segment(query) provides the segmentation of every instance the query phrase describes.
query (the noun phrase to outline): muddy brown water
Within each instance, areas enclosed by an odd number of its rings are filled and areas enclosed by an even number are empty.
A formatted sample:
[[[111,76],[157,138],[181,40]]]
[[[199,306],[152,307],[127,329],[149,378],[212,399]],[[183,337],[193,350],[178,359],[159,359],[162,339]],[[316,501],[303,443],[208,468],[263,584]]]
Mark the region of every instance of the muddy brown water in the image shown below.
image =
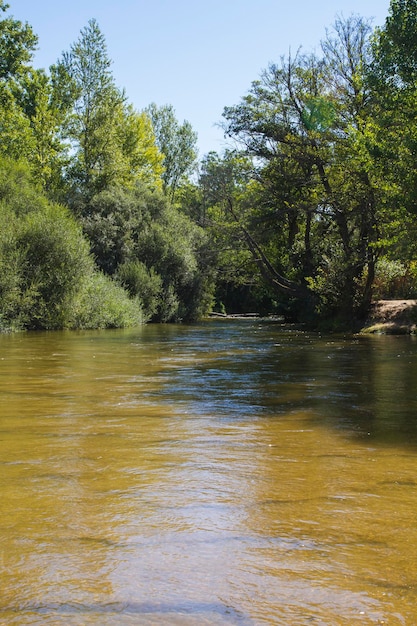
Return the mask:
[[[319,336],[262,320],[217,320],[193,326],[152,325],[127,331],[29,333],[0,337],[0,625],[124,626],[128,624],[199,625],[414,625],[417,621],[417,341],[412,337],[347,337]]]

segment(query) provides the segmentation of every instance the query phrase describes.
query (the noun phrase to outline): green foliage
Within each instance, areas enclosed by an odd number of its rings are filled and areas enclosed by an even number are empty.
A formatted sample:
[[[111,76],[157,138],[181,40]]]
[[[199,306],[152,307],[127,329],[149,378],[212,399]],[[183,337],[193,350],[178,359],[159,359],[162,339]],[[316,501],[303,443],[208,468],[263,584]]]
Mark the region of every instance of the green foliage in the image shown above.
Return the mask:
[[[416,266],[415,262],[406,264],[398,260],[390,260],[384,257],[379,259],[376,265],[376,269],[374,287],[374,295],[375,299],[400,299],[415,298],[417,293],[417,278],[415,270]]]
[[[175,321],[196,319],[208,311],[211,304],[212,280],[212,270],[204,255],[206,237],[202,229],[192,223],[190,219],[178,212],[173,206],[161,214],[157,221],[150,222],[139,233],[137,246],[139,257],[149,267],[153,267],[163,280],[163,291],[159,316],[162,321]]]
[[[37,209],[41,206],[46,206],[47,202],[46,198],[42,196],[39,190],[34,184],[31,179],[31,173],[28,164],[24,162],[0,157],[0,202],[18,216],[22,216],[33,210]]]
[[[82,235],[81,229],[67,210],[57,205],[48,205],[41,210],[28,213],[21,222],[17,243],[18,248],[24,250],[24,273],[21,287],[24,292],[33,293],[28,324],[31,328],[60,328],[65,325],[66,308],[78,288],[81,279],[92,270],[88,244]]]
[[[99,266],[105,273],[116,276],[136,295],[143,301],[146,313],[154,319],[164,321],[194,319],[210,307],[213,284],[212,266],[206,261],[207,237],[203,230],[172,206],[161,193],[142,186],[130,190],[114,189],[103,192],[80,208],[81,220],[85,232],[91,243],[93,253]]]
[[[415,53],[417,49],[417,0],[391,0],[388,15],[384,27],[376,31],[375,43],[376,61],[379,69],[386,77],[390,77],[390,85],[398,87],[409,85],[417,86],[417,61]]]
[[[35,70],[29,65],[37,43],[37,38],[28,24],[24,24],[11,18],[0,19],[0,129],[2,138],[0,154],[16,160],[24,159],[30,164],[34,178],[52,195],[57,197],[62,177],[62,169],[66,163],[65,147],[61,140],[66,111],[57,95],[53,83],[43,70]],[[2,2],[0,8],[4,11],[5,7]]]
[[[343,250],[341,246],[335,243],[330,255],[322,255],[320,266],[316,268],[314,276],[306,278],[308,285],[318,297],[316,306],[316,310],[321,318],[331,318],[337,316],[349,316],[353,317],[350,300],[351,294],[343,294],[346,287],[346,275],[348,271],[344,257]],[[349,298],[349,302],[342,308],[341,305],[345,297]],[[330,247],[326,246],[326,253]]]
[[[44,196],[32,186],[27,167],[4,160],[0,162],[0,330],[19,329],[54,329],[70,327],[104,327],[135,324],[143,320],[140,302],[129,298],[127,292],[110,280],[96,272],[87,241],[82,234],[81,227],[67,209],[59,205],[48,202]]]
[[[16,160],[27,158],[28,161],[35,148],[35,139],[31,131],[30,121],[24,113],[18,103],[9,85],[0,82],[0,129],[1,135],[0,156],[6,156]]]
[[[51,206],[37,210],[19,218],[6,206],[2,203],[0,207],[2,227],[0,243],[0,266],[2,270],[2,277],[0,283],[0,308],[1,328],[55,329],[65,327],[66,310],[79,285],[80,280],[92,267],[88,253],[88,246],[75,222],[61,207]]]
[[[165,190],[172,201],[180,184],[186,180],[187,176],[193,173],[196,168],[197,150],[197,135],[193,130],[190,123],[185,120],[181,125],[176,118],[174,108],[170,105],[166,105],[158,108],[156,104],[153,103],[147,107],[146,111],[152,122],[157,144],[163,156],[163,161],[164,171],[162,175]]]
[[[112,182],[122,184],[126,187],[132,187],[138,183],[145,184],[152,188],[162,189],[163,163],[163,156],[158,148],[151,121],[146,112],[138,113],[130,105],[122,111],[117,124],[117,140],[120,146],[120,163],[117,174]]]
[[[417,86],[417,38],[416,34],[417,16],[417,4],[415,0],[391,0],[390,9],[384,27],[376,30],[373,39],[373,61],[368,70],[368,81],[372,88],[373,105],[375,112],[375,124],[373,136],[374,149],[384,176],[385,186],[389,194],[389,207],[398,210],[405,209],[414,214],[417,210],[417,169],[415,163],[415,156],[417,145],[417,135],[415,121]]]
[[[0,265],[3,271],[0,292],[0,312],[2,328],[12,327],[53,329],[64,327],[67,306],[74,295],[83,276],[93,271],[93,264],[89,254],[89,247],[82,234],[81,229],[67,209],[49,202],[31,186],[27,168],[3,160],[0,164],[0,212],[2,224],[0,246]]]
[[[393,215],[389,215],[387,189],[380,164],[375,158],[376,124],[372,107],[371,88],[366,72],[371,60],[369,41],[370,25],[361,18],[353,17],[346,20],[338,19],[322,44],[323,56],[297,54],[269,67],[237,106],[225,108],[225,133],[242,144],[256,164],[254,193],[237,196],[235,191],[229,206],[259,269],[279,298],[298,301],[301,314],[309,304],[322,315],[338,315],[346,320],[363,315],[370,302],[377,258],[388,236],[387,228]]]
[[[24,78],[19,98],[22,109],[30,125],[33,147],[31,152],[27,157],[32,169],[33,177],[42,187],[49,196],[58,198],[62,194],[63,182],[63,172],[68,163],[68,146],[62,139],[64,127],[67,121],[69,111],[61,96],[57,91],[53,80],[42,70],[31,70]]]
[[[24,264],[24,251],[18,248],[16,240],[17,222],[16,218],[13,212],[4,202],[0,202],[0,331],[19,328],[23,326],[25,321],[25,316],[27,309],[30,304],[30,294],[26,294],[22,293],[21,286]]]
[[[132,327],[140,325],[146,321],[141,304],[138,299],[129,297],[126,291],[109,277],[97,272],[94,272],[84,277],[66,315],[65,327],[72,329],[99,329]]]
[[[199,213],[199,222],[203,224],[209,237],[211,262],[216,266],[216,291],[215,298],[230,312],[244,312],[247,307],[252,311],[254,306],[253,293],[262,280],[251,255],[243,241],[241,229],[235,217],[237,211],[242,224],[247,225],[248,209],[253,201],[251,181],[254,170],[252,162],[244,155],[234,151],[225,151],[222,156],[212,151],[204,157],[201,164],[199,182],[201,197]]]
[[[80,195],[82,199],[90,199],[98,193],[116,185],[133,186],[138,180],[157,187],[161,186],[162,162],[163,158],[158,149],[150,120],[146,114],[136,112],[133,107],[127,104],[125,94],[117,88],[110,68],[111,62],[108,56],[105,38],[95,20],[90,20],[87,26],[81,31],[79,39],[72,45],[69,53],[65,53],[54,73],[68,76],[72,86],[69,96],[73,98],[70,122],[66,127],[66,134],[71,143],[74,153],[68,169],[68,179],[72,196]]]
[[[140,225],[142,217],[140,202],[136,202],[136,193],[127,193],[120,188],[110,189],[94,196],[88,204],[79,207],[80,219],[84,231],[90,242],[93,255],[99,268],[108,275],[114,275],[119,265],[132,257],[135,244],[136,232]]]
[[[124,95],[116,88],[110,68],[111,62],[108,57],[105,40],[95,20],[90,20],[87,27],[81,30],[79,39],[73,44],[69,53],[65,53],[60,64],[74,86],[74,96],[73,111],[67,132],[75,153],[69,172],[74,191],[89,196],[106,187],[110,175],[109,166],[113,161],[113,155],[115,148],[115,117],[124,103]]]
[[[197,137],[189,122],[178,123],[172,105],[151,106],[138,113],[115,83],[105,40],[95,19],[90,21],[70,49],[48,73],[31,67],[37,39],[30,26],[7,15],[8,6],[0,0],[0,328],[108,327],[135,324],[141,320],[172,321],[197,319],[211,309],[215,299],[225,307],[315,313],[345,321],[365,314],[372,297],[404,297],[416,293],[415,281],[417,188],[417,132],[415,123],[417,95],[417,0],[392,0],[385,25],[372,34],[369,23],[360,17],[338,18],[322,43],[321,54],[290,56],[267,68],[238,105],[224,109],[224,130],[243,150],[209,154],[202,160],[198,182],[189,180],[196,170]],[[49,200],[61,201],[71,208],[71,212]]]
[[[152,319],[162,304],[161,295],[162,297],[162,279],[152,266],[149,270],[143,262],[135,260],[122,263],[117,270],[117,279],[123,287],[127,290],[131,297],[138,297],[141,302],[145,318],[148,320]]]
[[[34,33],[30,25],[14,19],[11,15],[0,19],[0,80],[7,80],[21,76],[27,69],[37,45],[38,39]],[[0,12],[5,12],[10,7],[1,0],[0,5]]]

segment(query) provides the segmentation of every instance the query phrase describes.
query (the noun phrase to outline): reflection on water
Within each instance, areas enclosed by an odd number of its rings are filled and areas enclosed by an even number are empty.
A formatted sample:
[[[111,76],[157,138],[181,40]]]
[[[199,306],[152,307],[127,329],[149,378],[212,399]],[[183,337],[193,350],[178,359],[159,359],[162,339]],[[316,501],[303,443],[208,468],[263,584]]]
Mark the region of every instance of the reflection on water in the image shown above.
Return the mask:
[[[0,500],[0,624],[122,626],[126,624],[206,625],[311,624],[329,625],[417,623],[417,573],[415,512],[417,508],[417,343],[411,337],[320,337],[259,321],[218,321],[194,326],[149,326],[131,331],[32,334],[0,337],[0,459],[2,496]]]

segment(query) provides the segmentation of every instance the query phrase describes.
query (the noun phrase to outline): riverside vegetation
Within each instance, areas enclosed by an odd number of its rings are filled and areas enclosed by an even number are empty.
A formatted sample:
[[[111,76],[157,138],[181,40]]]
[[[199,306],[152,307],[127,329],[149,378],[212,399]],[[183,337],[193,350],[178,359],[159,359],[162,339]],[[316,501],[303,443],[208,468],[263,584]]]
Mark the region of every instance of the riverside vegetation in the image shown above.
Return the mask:
[[[417,297],[416,201],[417,197],[416,132],[417,72],[417,0],[392,0],[384,26],[376,29],[362,17],[337,18],[321,45],[321,53],[286,56],[264,70],[238,105],[225,107],[222,126],[237,148],[197,158],[197,136],[188,122],[179,123],[171,104],[137,111],[115,83],[103,33],[92,18],[74,43],[48,71],[32,66],[38,38],[29,24],[15,20],[8,5],[0,0],[0,330],[125,327],[152,321],[195,321],[211,311],[255,311],[334,328],[356,328],[364,322],[375,299]]]

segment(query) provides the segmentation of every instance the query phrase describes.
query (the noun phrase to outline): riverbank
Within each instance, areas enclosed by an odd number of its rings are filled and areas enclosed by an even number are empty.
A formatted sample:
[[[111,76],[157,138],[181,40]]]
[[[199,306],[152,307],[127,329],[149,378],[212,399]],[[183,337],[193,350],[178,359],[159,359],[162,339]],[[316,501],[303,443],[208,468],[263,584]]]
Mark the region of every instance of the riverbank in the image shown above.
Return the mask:
[[[378,300],[372,304],[368,317],[365,323],[358,331],[363,334],[417,334],[417,300],[412,299]],[[251,319],[260,317],[259,313],[228,314],[212,312],[209,317],[231,319]],[[274,318],[269,318],[279,321],[284,321],[284,317],[277,316]]]
[[[360,333],[403,334],[417,334],[417,300],[407,300],[380,300],[373,303],[369,315],[365,324]]]

